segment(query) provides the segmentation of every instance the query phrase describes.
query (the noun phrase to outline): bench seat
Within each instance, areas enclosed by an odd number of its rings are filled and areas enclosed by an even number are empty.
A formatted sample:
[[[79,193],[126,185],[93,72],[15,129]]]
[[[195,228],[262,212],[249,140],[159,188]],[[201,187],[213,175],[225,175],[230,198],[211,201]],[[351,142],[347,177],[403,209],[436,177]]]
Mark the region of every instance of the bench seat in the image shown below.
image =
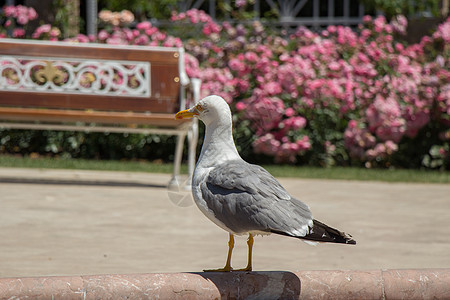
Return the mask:
[[[38,120],[42,122],[78,122],[104,124],[129,124],[174,128],[183,127],[190,124],[190,120],[183,122],[175,119],[174,114],[154,113],[128,112],[106,111],[82,110],[68,110],[36,108],[10,107],[0,107],[0,119],[14,121],[28,121],[32,122]]]

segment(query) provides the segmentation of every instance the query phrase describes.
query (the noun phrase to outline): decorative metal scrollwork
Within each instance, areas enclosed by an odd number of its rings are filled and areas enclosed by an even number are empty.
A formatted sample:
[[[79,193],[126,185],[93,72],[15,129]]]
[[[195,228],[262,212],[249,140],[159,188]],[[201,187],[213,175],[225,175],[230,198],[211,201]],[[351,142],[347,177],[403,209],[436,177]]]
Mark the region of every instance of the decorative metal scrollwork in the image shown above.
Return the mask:
[[[22,57],[0,56],[0,89],[4,90],[19,91],[35,91],[53,93],[51,92],[97,95],[105,95],[143,97],[149,97],[151,93],[150,78],[150,62],[97,60],[86,60],[69,58],[65,59],[42,57]]]
[[[48,60],[45,67],[34,73],[37,80],[41,83],[45,83],[47,81],[51,81],[55,83],[55,84],[59,84],[63,82],[64,77],[64,73],[56,67],[52,65],[54,64]]]

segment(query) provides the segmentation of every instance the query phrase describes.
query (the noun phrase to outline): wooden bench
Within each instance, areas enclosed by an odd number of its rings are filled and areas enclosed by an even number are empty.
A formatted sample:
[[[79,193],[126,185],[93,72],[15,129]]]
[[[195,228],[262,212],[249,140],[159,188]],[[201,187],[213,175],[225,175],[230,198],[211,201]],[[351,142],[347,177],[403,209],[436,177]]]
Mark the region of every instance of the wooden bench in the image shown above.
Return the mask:
[[[113,46],[102,44],[86,44],[8,39],[0,39],[0,128],[7,128],[41,130],[60,130],[98,132],[113,132],[175,135],[178,137],[175,151],[173,176],[170,185],[177,185],[185,137],[189,136],[189,170],[191,175],[193,171],[197,138],[195,121],[175,120],[174,113],[186,108],[185,86],[190,82],[184,70],[184,48],[133,46]]]

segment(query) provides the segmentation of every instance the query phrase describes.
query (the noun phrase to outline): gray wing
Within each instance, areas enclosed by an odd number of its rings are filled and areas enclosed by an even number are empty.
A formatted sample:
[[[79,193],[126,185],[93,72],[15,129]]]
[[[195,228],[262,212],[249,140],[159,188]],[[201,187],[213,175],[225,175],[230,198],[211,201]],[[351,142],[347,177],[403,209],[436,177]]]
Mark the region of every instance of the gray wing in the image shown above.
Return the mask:
[[[312,225],[312,215],[307,205],[289,195],[289,194],[273,176],[260,166],[249,164],[242,160],[236,160],[218,166],[211,170],[205,181],[201,183],[200,189],[209,209],[214,212],[215,217],[235,233],[242,233],[250,231],[262,231],[283,233],[294,236],[305,236]]]

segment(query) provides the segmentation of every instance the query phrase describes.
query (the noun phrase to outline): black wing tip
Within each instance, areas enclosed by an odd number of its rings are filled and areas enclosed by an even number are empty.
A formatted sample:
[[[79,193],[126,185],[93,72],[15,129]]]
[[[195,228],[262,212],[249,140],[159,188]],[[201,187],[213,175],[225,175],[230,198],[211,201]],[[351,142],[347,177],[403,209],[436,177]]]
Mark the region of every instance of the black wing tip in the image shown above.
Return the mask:
[[[353,239],[352,235],[348,234],[344,232],[340,232],[336,230],[336,232],[333,232],[333,237],[337,240],[334,242],[338,243],[342,243],[352,245],[356,245],[356,240]],[[329,227],[327,226],[327,228],[331,228]],[[332,228],[330,229],[334,229],[334,230],[336,229]]]
[[[351,237],[352,236],[344,233],[345,235],[345,244],[355,245],[357,244],[355,240]]]
[[[310,238],[313,240],[326,242],[337,243],[347,244],[352,245],[356,245],[356,241],[352,237],[350,234],[347,234],[329,226],[317,220],[313,220],[313,227],[310,232],[305,238],[309,239]]]
[[[341,231],[339,235],[331,234],[327,233],[326,236],[318,236],[313,234],[309,234],[304,237],[298,237],[303,239],[308,240],[315,242],[334,243],[340,244],[355,245],[356,245],[356,241],[349,235],[342,232]]]
[[[338,243],[352,245],[356,245],[356,242],[351,235],[340,231],[325,224],[317,220],[313,220],[313,227],[307,235],[303,236],[295,236],[291,234],[279,230],[269,229],[268,232],[291,237],[298,238],[315,242]]]
[[[309,234],[305,236],[295,236],[291,234],[282,231],[274,230],[270,229],[272,230],[267,231],[269,232],[290,237],[302,239],[314,242],[336,243],[352,245],[356,245],[356,241],[353,239],[351,235],[342,232],[341,231],[339,235],[328,235],[325,237],[313,234]]]

